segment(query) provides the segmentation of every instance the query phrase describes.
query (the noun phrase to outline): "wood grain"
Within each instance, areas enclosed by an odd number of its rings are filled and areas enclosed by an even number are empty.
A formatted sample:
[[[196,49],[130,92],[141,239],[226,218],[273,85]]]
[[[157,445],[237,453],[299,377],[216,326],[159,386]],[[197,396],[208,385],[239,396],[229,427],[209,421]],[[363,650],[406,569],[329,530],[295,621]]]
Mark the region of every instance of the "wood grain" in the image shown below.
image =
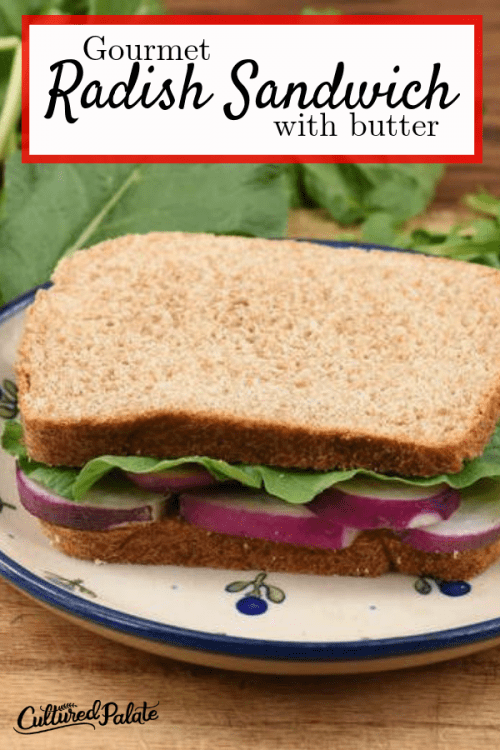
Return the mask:
[[[41,750],[77,749],[164,750],[212,750],[217,749],[290,750],[340,748],[344,750],[481,750],[497,748],[500,743],[500,649],[489,650],[463,660],[402,672],[342,677],[283,677],[239,674],[186,665],[146,654],[98,637],[50,613],[0,581],[0,619],[3,698],[0,707],[0,747],[17,749],[29,745]],[[97,699],[125,705],[131,700],[137,705],[158,703],[159,719],[143,726],[80,727],[66,728],[28,738],[17,735],[12,728],[22,707],[71,702],[87,709]]]
[[[464,659],[402,672],[342,677],[277,677],[240,674],[189,666],[136,651],[99,637],[51,613],[0,580],[0,656],[2,695],[0,703],[0,748],[50,750],[257,750],[494,750],[500,746],[500,647]],[[332,0],[332,4],[346,13],[476,13],[484,15],[484,71],[485,115],[484,165],[450,166],[425,221],[435,225],[449,224],[461,211],[459,197],[481,184],[500,196],[500,3],[489,0],[383,0]],[[13,729],[20,710],[27,705],[75,703],[87,709],[97,699],[125,704],[158,703],[159,719],[143,726],[81,727],[66,728],[28,738],[17,735]],[[303,3],[291,0],[166,0],[172,12],[183,13],[298,13]],[[290,220],[290,235],[334,236],[337,228],[320,212],[296,212]],[[311,5],[321,7],[329,4],[318,0]]]

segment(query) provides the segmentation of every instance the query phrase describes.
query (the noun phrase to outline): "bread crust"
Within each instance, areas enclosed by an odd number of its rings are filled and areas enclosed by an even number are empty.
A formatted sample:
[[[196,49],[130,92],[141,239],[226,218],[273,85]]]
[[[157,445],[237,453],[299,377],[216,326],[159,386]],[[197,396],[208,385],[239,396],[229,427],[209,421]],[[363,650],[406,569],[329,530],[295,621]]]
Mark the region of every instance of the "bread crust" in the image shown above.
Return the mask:
[[[429,476],[460,471],[464,460],[480,455],[495,427],[500,406],[500,384],[498,393],[494,393],[478,422],[462,440],[447,444],[421,445],[414,442],[339,431],[310,432],[308,428],[268,422],[236,421],[222,414],[216,418],[211,414],[179,412],[139,415],[132,420],[114,418],[102,423],[82,420],[77,423],[63,422],[52,423],[49,419],[30,417],[29,409],[24,409],[22,392],[20,402],[24,433],[24,441],[29,455],[33,460],[52,465],[81,466],[93,458],[102,455],[141,455],[162,458],[172,458],[201,455],[233,462],[270,465],[276,467],[319,470],[365,468],[384,473],[406,476]],[[20,383],[24,374],[20,371]]]
[[[307,548],[264,540],[230,536],[208,531],[190,524],[178,517],[167,517],[160,521],[147,524],[134,524],[106,531],[83,531],[71,529],[40,521],[42,529],[54,547],[68,555],[97,562],[160,565],[172,565],[240,570],[262,569],[271,572],[282,572],[304,574],[376,577],[391,571],[419,576],[425,575],[447,580],[467,580],[481,573],[500,557],[500,539],[483,548],[455,553],[426,553],[415,550],[402,542],[391,532],[386,530],[366,531],[361,533],[348,548],[336,551]]]

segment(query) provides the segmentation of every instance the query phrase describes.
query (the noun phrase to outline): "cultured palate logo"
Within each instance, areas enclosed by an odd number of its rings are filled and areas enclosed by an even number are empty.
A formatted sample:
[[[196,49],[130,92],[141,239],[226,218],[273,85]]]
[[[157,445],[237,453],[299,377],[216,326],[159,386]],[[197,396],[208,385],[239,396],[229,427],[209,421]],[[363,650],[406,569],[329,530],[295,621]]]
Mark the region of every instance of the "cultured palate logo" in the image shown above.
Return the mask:
[[[157,708],[160,702],[150,706],[145,700],[141,705],[136,706],[133,702],[129,702],[125,708],[121,708],[116,702],[112,701],[102,704],[101,700],[95,700],[91,708],[78,710],[78,704],[68,703],[60,705],[50,703],[37,709],[31,705],[25,706],[18,715],[16,724],[13,728],[17,733],[25,735],[38,734],[58,729],[79,726],[88,726],[95,730],[97,726],[118,725],[145,724],[158,718]]]

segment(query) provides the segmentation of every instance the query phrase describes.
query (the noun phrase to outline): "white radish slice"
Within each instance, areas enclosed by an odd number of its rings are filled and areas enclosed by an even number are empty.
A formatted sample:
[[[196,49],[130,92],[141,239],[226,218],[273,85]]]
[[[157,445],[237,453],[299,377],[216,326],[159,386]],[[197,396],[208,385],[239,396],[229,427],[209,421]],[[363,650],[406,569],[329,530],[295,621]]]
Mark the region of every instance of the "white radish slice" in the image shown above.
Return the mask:
[[[401,534],[401,540],[413,547],[426,552],[439,553],[448,553],[479,548],[492,542],[500,536],[500,481],[492,479],[484,479],[472,486],[461,491],[462,500],[458,509],[449,519],[425,528],[411,529]]]
[[[359,532],[342,524],[326,523],[321,520],[304,505],[293,505],[268,495],[265,492],[241,489],[217,488],[203,491],[184,493],[180,496],[180,513],[188,522],[214,532],[235,536],[264,539],[276,542],[283,542],[299,546],[329,549],[341,549],[350,545]]]
[[[322,493],[307,506],[322,519],[362,529],[389,528],[396,531],[432,525],[450,517],[460,505],[460,493],[446,484],[424,487],[409,485],[394,480],[378,480],[374,478],[357,478],[340,483]]]
[[[39,483],[28,477],[18,468],[16,473],[17,485],[21,503],[29,513],[40,519],[59,525],[82,530],[104,530],[131,523],[142,522],[149,522],[157,520],[164,514],[166,497],[154,492],[148,492],[125,482],[115,483],[108,479],[86,492],[84,503],[76,503],[52,492]]]
[[[154,492],[179,491],[214,485],[218,482],[207,470],[200,466],[193,464],[188,464],[163,472],[155,472],[140,474],[129,472],[125,472],[128,479],[138,486]]]

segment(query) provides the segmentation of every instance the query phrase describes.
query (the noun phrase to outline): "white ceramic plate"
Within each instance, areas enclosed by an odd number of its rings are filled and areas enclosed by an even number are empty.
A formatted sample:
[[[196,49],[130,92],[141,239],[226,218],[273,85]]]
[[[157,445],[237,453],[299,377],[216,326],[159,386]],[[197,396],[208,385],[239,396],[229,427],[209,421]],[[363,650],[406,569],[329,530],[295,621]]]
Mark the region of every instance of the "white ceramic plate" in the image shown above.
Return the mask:
[[[20,505],[15,487],[13,458],[0,451],[0,574],[21,590],[62,615],[108,637],[159,654],[211,666],[260,672],[306,674],[360,672],[405,667],[452,658],[500,643],[500,565],[496,565],[469,584],[389,574],[377,579],[366,579],[279,574],[262,571],[244,572],[159,566],[101,565],[69,558],[52,549],[38,527],[38,523]],[[7,419],[16,409],[13,393],[13,362],[25,308],[33,301],[32,291],[0,310],[0,414]]]

